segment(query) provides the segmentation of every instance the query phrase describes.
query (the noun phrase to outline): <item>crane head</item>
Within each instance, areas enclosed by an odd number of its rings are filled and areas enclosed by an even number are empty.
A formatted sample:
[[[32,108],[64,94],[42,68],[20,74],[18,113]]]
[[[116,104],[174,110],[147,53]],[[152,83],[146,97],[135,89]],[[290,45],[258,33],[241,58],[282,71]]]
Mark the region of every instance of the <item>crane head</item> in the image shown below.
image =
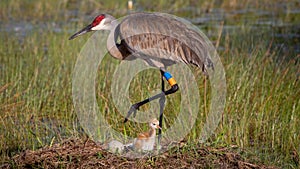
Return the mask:
[[[88,25],[84,28],[73,35],[68,39],[70,40],[76,38],[76,37],[84,34],[91,31],[102,30],[110,30],[111,28],[111,22],[114,20],[110,18],[112,17],[106,17],[109,16],[105,14],[101,14],[97,16],[96,16],[92,23]]]
[[[161,129],[161,127],[159,125],[159,121],[156,119],[152,119],[149,123],[150,127],[156,129]]]

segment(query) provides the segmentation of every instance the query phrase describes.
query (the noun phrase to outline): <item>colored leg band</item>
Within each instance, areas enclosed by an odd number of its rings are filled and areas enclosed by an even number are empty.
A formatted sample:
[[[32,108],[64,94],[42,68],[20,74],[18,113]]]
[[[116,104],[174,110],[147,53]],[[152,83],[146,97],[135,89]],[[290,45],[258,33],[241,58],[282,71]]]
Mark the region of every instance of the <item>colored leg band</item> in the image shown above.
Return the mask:
[[[174,78],[170,78],[168,81],[168,82],[170,85],[171,86],[175,85],[176,83],[175,79]]]
[[[176,83],[176,81],[175,80],[169,72],[164,72],[164,75],[163,75],[166,79],[170,85],[171,86],[175,85]]]

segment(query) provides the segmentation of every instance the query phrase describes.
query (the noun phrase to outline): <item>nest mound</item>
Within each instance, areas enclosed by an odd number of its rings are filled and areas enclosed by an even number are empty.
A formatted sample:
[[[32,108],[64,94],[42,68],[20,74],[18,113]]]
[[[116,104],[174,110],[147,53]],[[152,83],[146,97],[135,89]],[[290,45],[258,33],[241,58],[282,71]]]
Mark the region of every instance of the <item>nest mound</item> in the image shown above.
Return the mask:
[[[97,144],[93,141],[88,139],[77,139],[73,138],[64,141],[61,143],[39,149],[35,151],[27,150],[11,158],[10,162],[5,164],[0,167],[5,168],[277,168],[275,167],[271,167],[260,164],[254,164],[249,162],[249,160],[243,159],[239,154],[232,151],[227,148],[219,148],[219,149],[207,147],[193,146],[192,148],[188,148],[183,144],[176,146],[168,151],[159,155],[152,157],[147,157],[136,159],[128,159],[109,152],[103,149],[103,146]]]

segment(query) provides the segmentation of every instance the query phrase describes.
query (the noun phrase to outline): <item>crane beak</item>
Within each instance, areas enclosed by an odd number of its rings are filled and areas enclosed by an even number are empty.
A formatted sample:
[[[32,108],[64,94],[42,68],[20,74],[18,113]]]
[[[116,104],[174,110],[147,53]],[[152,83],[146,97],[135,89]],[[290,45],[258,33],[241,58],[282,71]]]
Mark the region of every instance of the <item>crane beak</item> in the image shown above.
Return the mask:
[[[88,32],[93,31],[91,30],[93,26],[91,25],[93,24],[90,24],[84,28],[73,35],[68,39],[71,40],[77,37],[78,36],[82,35]]]

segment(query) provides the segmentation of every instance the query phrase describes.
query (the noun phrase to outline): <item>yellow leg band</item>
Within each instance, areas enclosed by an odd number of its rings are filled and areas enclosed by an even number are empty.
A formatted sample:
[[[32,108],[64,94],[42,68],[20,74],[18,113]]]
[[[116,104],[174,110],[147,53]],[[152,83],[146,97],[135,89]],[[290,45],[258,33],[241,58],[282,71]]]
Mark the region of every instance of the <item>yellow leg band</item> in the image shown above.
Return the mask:
[[[171,86],[175,85],[176,84],[177,84],[174,78],[170,78],[168,81],[168,82],[170,85]]]

